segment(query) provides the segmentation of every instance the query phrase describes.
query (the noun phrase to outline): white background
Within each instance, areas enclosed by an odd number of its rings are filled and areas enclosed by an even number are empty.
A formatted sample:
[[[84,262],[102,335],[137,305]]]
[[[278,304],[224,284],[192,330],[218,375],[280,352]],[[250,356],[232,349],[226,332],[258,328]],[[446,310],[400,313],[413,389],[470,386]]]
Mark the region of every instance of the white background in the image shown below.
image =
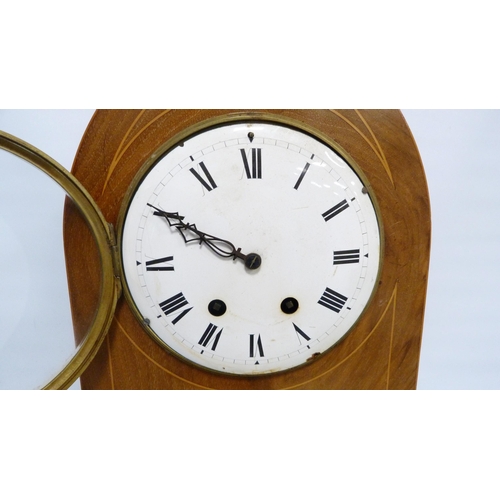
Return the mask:
[[[441,0],[413,2],[371,1],[336,2],[228,1],[164,3],[148,0],[132,6],[99,0],[71,4],[50,0],[36,3],[22,0],[3,5],[0,38],[3,47],[0,103],[2,108],[185,107],[405,108],[419,110],[405,113],[423,158],[430,187],[434,225],[430,281],[418,387],[498,388],[498,195],[498,112],[481,111],[500,108],[499,36],[497,6],[484,0],[459,4]],[[0,396],[0,429],[2,469],[1,497],[18,500],[50,493],[51,499],[84,498],[212,499],[331,498],[465,498],[498,499],[499,391],[418,391],[414,392],[222,393],[106,393],[71,391],[61,394],[3,391]],[[58,153],[60,138],[73,121],[53,117],[42,132],[54,145],[33,141],[21,128],[17,133],[69,167],[82,131],[67,153]],[[477,109],[472,120],[461,111],[419,111],[429,109]],[[40,131],[40,127],[21,119],[23,123]]]
[[[500,110],[404,110],[404,114],[415,137],[425,168],[431,199],[432,221],[432,245],[427,304],[418,382],[418,389],[500,389],[500,337],[497,326],[500,322],[500,287],[498,283],[500,272],[497,256],[500,252],[500,196],[496,193],[500,182]],[[29,142],[50,155],[70,170],[81,137],[92,115],[93,110],[0,110],[0,128]],[[37,331],[37,335],[50,335],[50,331]]]

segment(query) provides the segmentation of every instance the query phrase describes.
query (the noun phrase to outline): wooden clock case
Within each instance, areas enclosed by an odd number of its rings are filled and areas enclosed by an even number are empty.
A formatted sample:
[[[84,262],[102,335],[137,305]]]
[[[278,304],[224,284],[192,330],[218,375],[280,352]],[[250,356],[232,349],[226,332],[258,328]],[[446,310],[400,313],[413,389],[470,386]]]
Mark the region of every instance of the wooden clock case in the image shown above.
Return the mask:
[[[110,329],[98,353],[81,377],[82,389],[412,389],[416,388],[429,266],[431,222],[429,197],[425,175],[416,144],[401,112],[393,110],[250,110],[247,115],[272,117],[281,122],[290,120],[331,139],[350,158],[359,166],[375,195],[383,231],[382,252],[383,259],[379,282],[368,308],[348,335],[334,347],[301,367],[280,373],[253,377],[224,375],[199,368],[180,359],[157,344],[146,332],[133,314],[124,297],[119,300]],[[214,118],[242,115],[239,110],[100,110],[95,113],[83,137],[71,171],[90,193],[108,222],[116,228],[124,197],[137,172],[154,152],[185,129]],[[68,279],[76,340],[83,338],[92,319],[100,288],[99,264],[94,241],[73,207],[68,205],[65,212],[64,229]],[[117,248],[112,241],[110,250],[117,255]]]

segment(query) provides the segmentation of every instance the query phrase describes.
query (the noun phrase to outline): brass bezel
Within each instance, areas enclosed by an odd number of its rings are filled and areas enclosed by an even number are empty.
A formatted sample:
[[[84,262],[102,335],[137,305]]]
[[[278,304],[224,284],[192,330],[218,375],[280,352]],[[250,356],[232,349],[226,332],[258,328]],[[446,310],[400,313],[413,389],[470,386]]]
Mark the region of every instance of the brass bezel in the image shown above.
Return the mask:
[[[122,257],[122,242],[124,222],[131,201],[142,180],[158,161],[176,145],[190,137],[205,130],[232,123],[249,121],[273,123],[294,128],[316,138],[330,147],[340,155],[356,173],[366,187],[375,211],[379,228],[380,244],[379,266],[375,285],[364,309],[350,329],[333,345],[323,352],[322,356],[330,351],[350,334],[369,308],[378,289],[383,267],[385,243],[383,221],[381,211],[376,196],[370,183],[363,171],[345,149],[335,142],[331,137],[317,129],[309,126],[304,122],[280,115],[271,113],[255,112],[230,112],[222,115],[201,121],[186,128],[163,143],[138,170],[124,195],[117,219],[117,238],[119,275],[123,277],[123,292],[128,304],[137,320],[150,337],[164,349],[182,361],[202,370],[230,377],[261,377],[272,376],[273,373],[246,375],[224,373],[197,364],[182,356],[165,343],[150,327],[144,320],[143,316],[138,309],[129,291],[124,272]],[[301,369],[309,363],[303,364],[284,370],[288,371]]]
[[[100,300],[93,322],[84,339],[69,362],[43,389],[64,389],[70,387],[88,366],[94,357],[103,341],[113,318],[117,301],[121,292],[120,280],[115,275],[111,246],[115,243],[112,229],[105,220],[99,208],[86,190],[74,176],[53,159],[33,146],[7,133],[0,131],[0,148],[9,152],[28,162],[45,173],[61,186],[77,206],[88,225],[95,239],[101,261],[102,277]]]

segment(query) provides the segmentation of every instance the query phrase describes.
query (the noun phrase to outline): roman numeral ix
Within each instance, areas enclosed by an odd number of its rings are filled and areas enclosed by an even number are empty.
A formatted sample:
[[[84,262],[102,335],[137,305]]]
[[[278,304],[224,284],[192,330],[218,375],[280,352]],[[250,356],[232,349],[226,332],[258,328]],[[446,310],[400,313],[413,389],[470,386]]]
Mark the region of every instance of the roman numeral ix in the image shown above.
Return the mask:
[[[146,270],[149,271],[174,271],[174,269],[173,265],[171,266],[160,266],[157,264],[162,264],[167,262],[171,262],[173,260],[173,256],[167,256],[169,257],[165,257],[148,261],[146,261]]]

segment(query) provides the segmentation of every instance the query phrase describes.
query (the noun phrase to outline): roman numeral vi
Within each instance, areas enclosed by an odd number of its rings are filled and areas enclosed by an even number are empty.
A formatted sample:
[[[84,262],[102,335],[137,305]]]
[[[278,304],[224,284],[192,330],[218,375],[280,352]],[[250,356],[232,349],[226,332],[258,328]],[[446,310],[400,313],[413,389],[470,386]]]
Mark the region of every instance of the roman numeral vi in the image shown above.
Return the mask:
[[[264,356],[264,352],[260,335],[258,335],[250,334],[250,349],[249,356],[252,357],[256,357],[256,355],[262,357]]]
[[[210,323],[209,324],[199,341],[198,344],[204,346],[202,347],[207,347],[212,340],[211,351],[215,351],[223,330],[222,327],[219,331],[214,337],[214,335],[217,329],[217,326]]]

